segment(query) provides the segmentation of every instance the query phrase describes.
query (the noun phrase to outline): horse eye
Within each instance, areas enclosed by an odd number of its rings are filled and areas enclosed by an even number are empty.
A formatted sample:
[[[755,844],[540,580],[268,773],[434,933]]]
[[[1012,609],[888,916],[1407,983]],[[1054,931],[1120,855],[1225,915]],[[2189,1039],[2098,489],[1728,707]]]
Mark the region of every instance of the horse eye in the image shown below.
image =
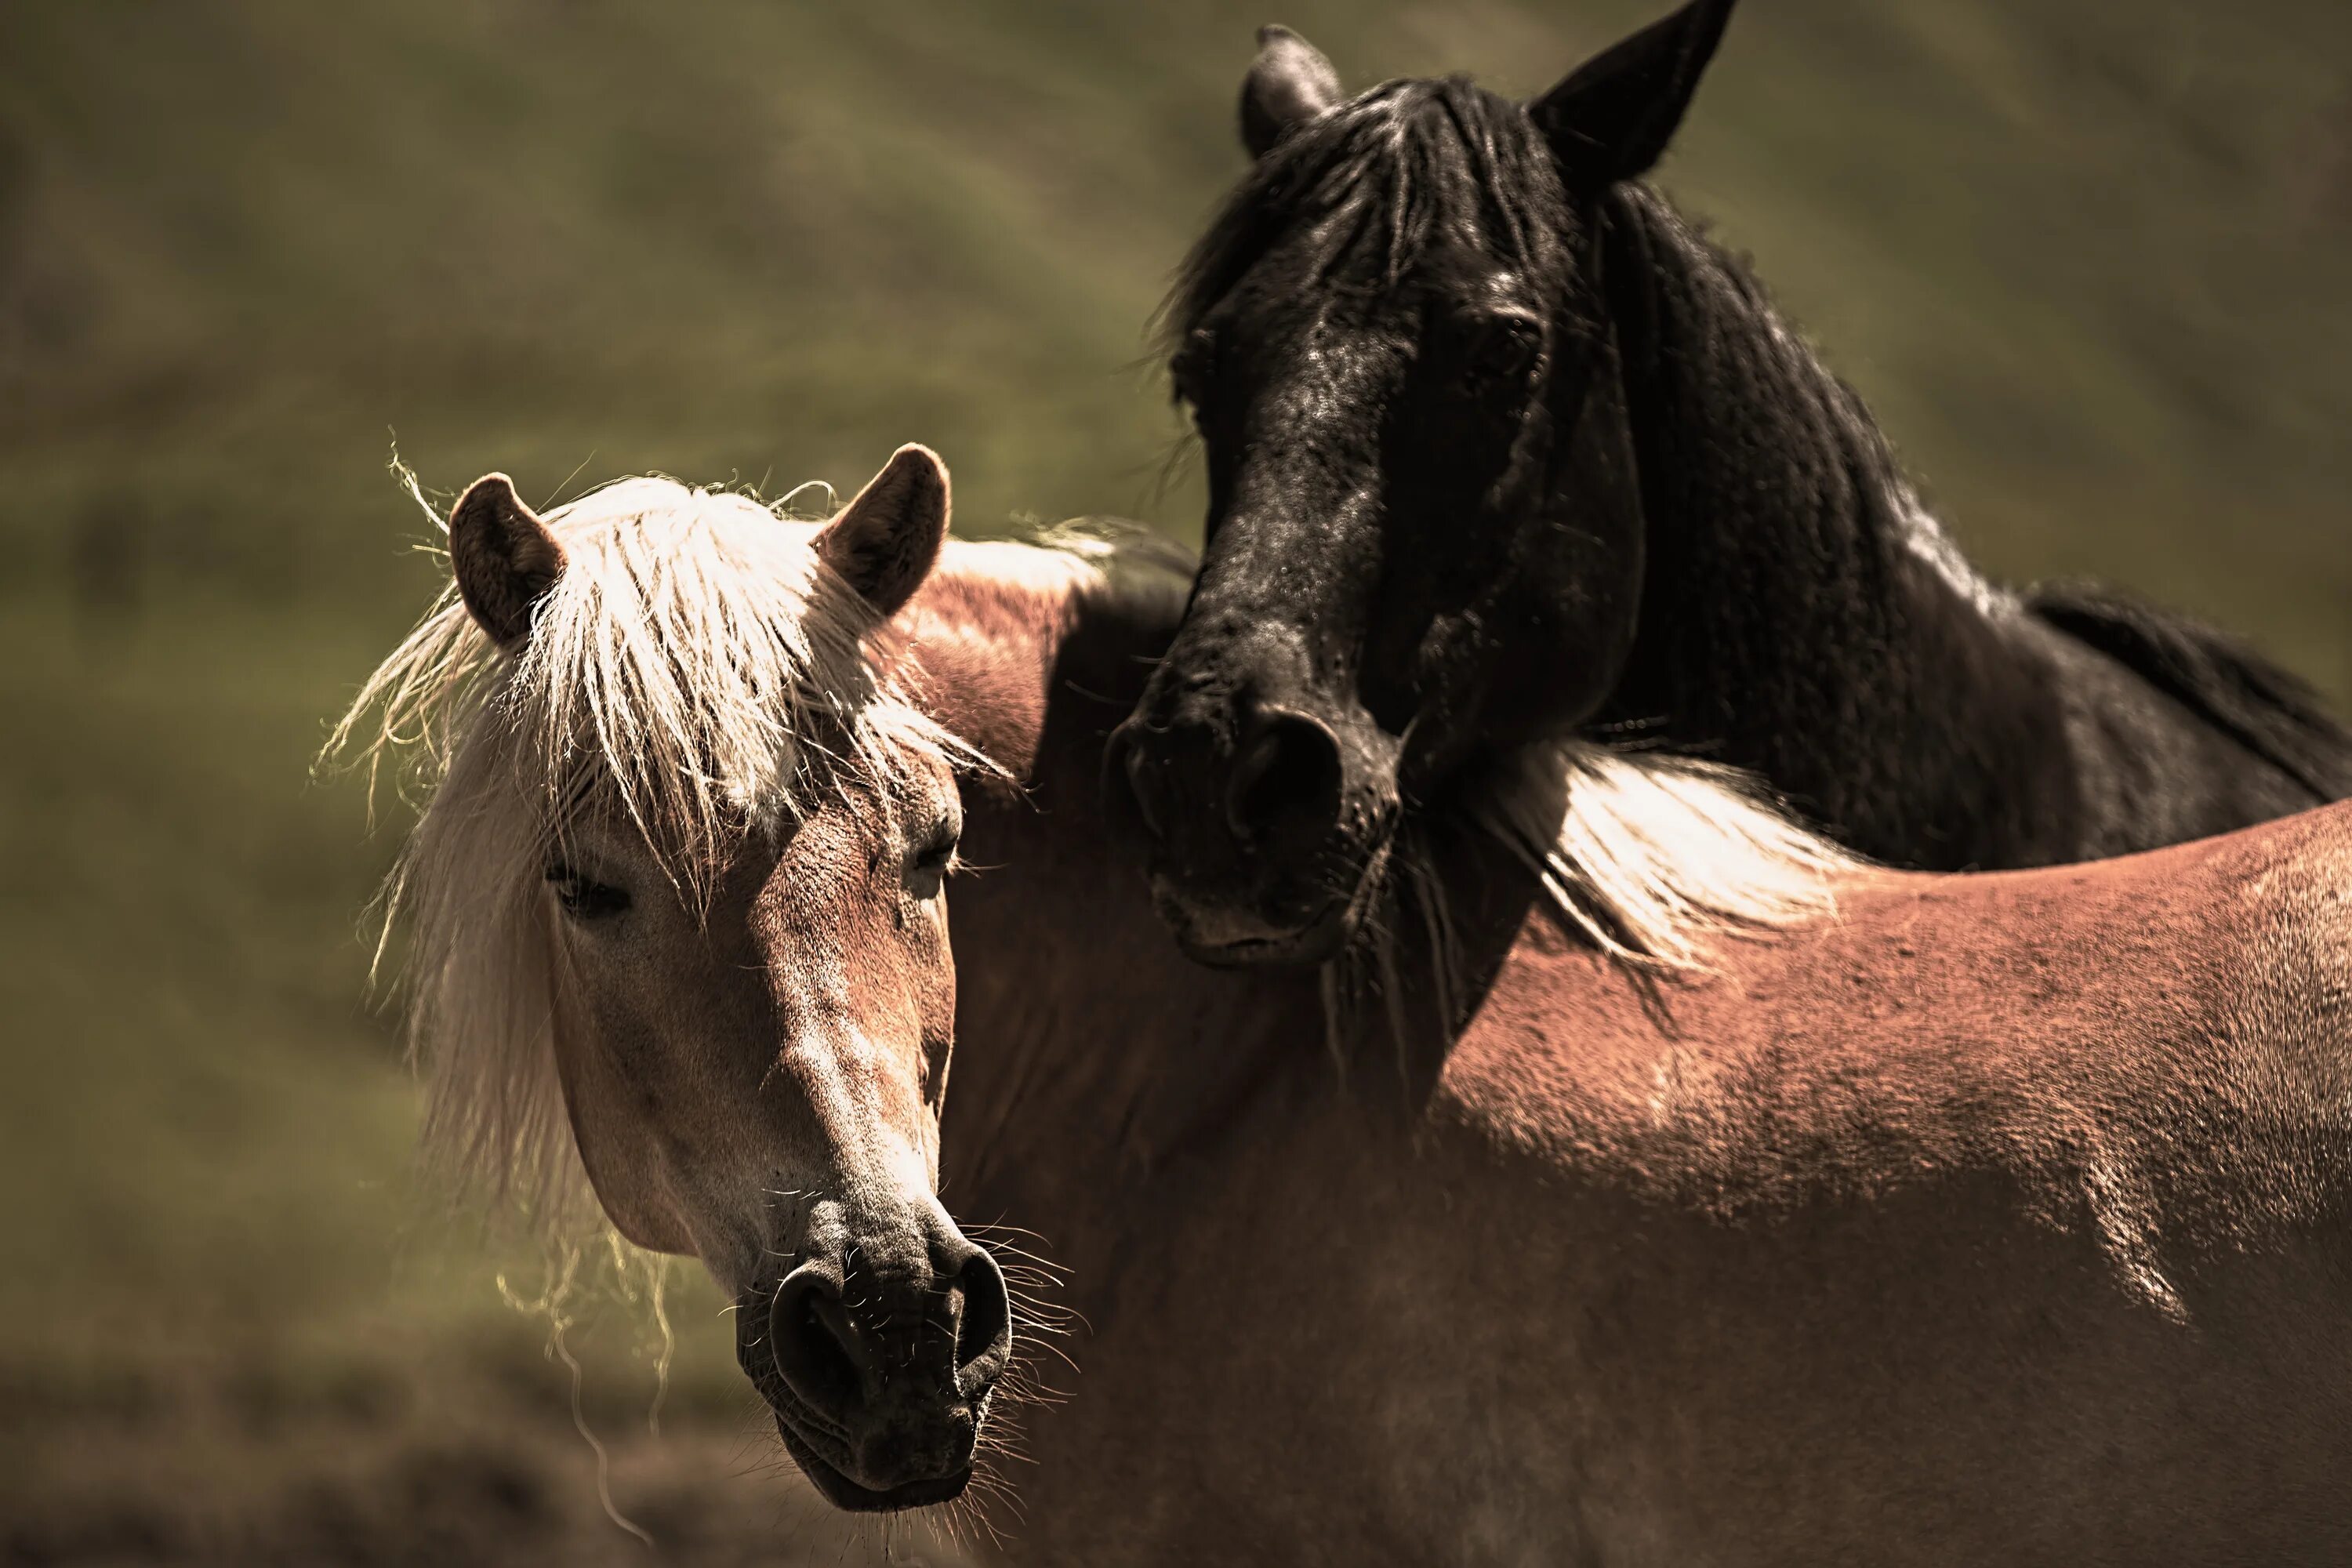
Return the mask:
[[[1176,395],[1198,412],[1205,397],[1214,363],[1215,336],[1205,327],[1190,332],[1171,359],[1170,371],[1172,386]]]
[[[960,839],[960,824],[944,819],[932,831],[913,857],[912,866],[919,872],[932,875],[943,875],[951,868]]]
[[[1490,320],[1478,333],[1470,353],[1468,369],[1474,381],[1488,384],[1512,382],[1526,376],[1540,348],[1540,333],[1537,323],[1526,317],[1509,316]]]
[[[584,923],[604,920],[625,912],[631,905],[630,894],[624,889],[588,879],[567,866],[558,865],[549,868],[544,878],[553,889],[560,906],[568,917]]]

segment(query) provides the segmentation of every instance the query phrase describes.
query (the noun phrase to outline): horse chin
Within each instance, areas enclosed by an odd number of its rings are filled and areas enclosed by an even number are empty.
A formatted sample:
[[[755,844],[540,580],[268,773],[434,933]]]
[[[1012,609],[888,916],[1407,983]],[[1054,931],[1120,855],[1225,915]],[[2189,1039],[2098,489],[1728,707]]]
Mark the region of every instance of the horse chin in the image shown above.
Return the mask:
[[[968,1465],[946,1476],[912,1480],[877,1489],[856,1481],[820,1455],[780,1413],[774,1421],[786,1450],[817,1490],[836,1508],[852,1512],[893,1512],[949,1503],[962,1494],[971,1480],[974,1470]]]
[[[1192,961],[1215,968],[1238,969],[1316,966],[1339,955],[1354,941],[1359,913],[1352,900],[1336,897],[1302,921],[1276,926],[1255,921],[1244,922],[1197,919],[1170,900],[1160,900],[1160,912],[1184,954]]]

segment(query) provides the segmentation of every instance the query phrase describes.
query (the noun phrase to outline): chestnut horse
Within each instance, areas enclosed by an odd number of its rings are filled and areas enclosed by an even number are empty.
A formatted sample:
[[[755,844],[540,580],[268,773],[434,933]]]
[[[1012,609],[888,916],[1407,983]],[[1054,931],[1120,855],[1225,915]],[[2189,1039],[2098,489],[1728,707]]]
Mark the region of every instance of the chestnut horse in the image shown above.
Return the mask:
[[[539,518],[495,475],[468,490],[449,521],[455,589],[376,675],[344,737],[415,742],[429,797],[394,879],[436,1138],[514,1182],[584,1173],[610,1222],[642,1247],[698,1257],[737,1300],[740,1358],[801,1468],[844,1508],[896,1509],[957,1498],[1017,1415],[1028,1453],[1008,1553],[1043,1563],[2336,1563],[2352,1560],[2352,813],[2336,807],[2212,840],[2085,867],[1963,878],[1888,874],[1851,862],[1695,763],[1547,742],[1503,759],[1412,845],[1412,909],[1376,911],[1353,990],[1290,970],[1208,972],[1182,959],[1108,847],[1096,788],[1102,750],[1181,616],[1189,574],[1145,542],[945,543],[945,471],[908,447],[829,525],[785,521],[746,499],[635,479]],[[1048,1237],[1080,1319],[1066,1404],[1016,1412],[1003,1392],[1029,1333],[989,1251],[950,1213]]]

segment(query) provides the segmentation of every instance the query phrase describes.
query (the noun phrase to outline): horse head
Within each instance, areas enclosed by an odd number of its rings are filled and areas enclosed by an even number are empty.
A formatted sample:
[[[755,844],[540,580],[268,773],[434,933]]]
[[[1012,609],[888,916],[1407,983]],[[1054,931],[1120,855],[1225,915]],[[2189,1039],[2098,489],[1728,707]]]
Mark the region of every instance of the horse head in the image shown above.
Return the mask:
[[[1604,195],[1653,166],[1678,123],[1726,23],[1730,0],[1700,0],[1583,65],[1539,100],[1516,104],[1458,79],[1397,81],[1342,101],[1332,68],[1300,37],[1269,27],[1243,91],[1241,121],[1255,166],[1192,258],[1171,308],[1173,383],[1203,437],[1211,486],[1203,568],[1185,625],[1106,761],[1109,795],[1148,849],[1158,907],[1193,956],[1222,963],[1319,961],[1347,943],[1363,919],[1402,814],[1444,791],[1473,755],[1570,732],[1608,697],[1631,650],[1643,580],[1643,523],[1604,258]]]
[[[907,447],[828,524],[795,524],[741,497],[628,480],[540,518],[498,474],[468,489],[448,522],[455,589],[371,688],[396,727],[430,729],[440,773],[394,889],[414,929],[415,1019],[433,1075],[436,1128],[486,1163],[577,1158],[606,1216],[640,1246],[698,1257],[737,1300],[739,1354],[793,1455],[827,1498],[845,1508],[877,1510],[944,1501],[964,1489],[1012,1342],[1011,1304],[998,1265],[950,1219],[937,1195],[941,1109],[957,1008],[945,900],[961,826],[958,771],[978,758],[908,697],[888,619],[922,584],[940,552],[949,508],[948,475],[929,451]]]

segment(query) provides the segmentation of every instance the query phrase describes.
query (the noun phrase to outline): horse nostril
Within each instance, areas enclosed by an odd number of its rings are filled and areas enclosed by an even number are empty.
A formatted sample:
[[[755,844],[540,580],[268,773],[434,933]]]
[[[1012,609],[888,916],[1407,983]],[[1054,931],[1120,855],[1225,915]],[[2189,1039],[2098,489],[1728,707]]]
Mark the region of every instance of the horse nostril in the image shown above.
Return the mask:
[[[1338,820],[1341,781],[1341,762],[1337,737],[1327,725],[1304,714],[1276,710],[1261,714],[1255,732],[1244,744],[1230,777],[1226,795],[1228,819],[1236,837],[1250,842],[1285,826],[1319,836]]]
[[[968,1258],[957,1274],[956,1286],[961,1301],[955,1326],[955,1369],[959,1393],[966,1399],[979,1399],[1004,1371],[1011,1353],[1011,1315],[1008,1289],[993,1258],[983,1250]]]
[[[1148,836],[1156,840],[1163,836],[1168,805],[1167,786],[1160,766],[1136,740],[1131,721],[1116,730],[1107,742],[1105,788],[1116,805],[1121,802],[1131,809],[1133,817]]]
[[[1129,748],[1125,770],[1136,800],[1139,815],[1146,827],[1155,837],[1162,835],[1165,808],[1165,782],[1139,748]]]
[[[860,1384],[855,1331],[850,1326],[838,1282],[811,1263],[796,1269],[780,1285],[770,1310],[771,1354],[777,1373],[797,1398],[814,1413],[837,1422],[858,1401]]]

